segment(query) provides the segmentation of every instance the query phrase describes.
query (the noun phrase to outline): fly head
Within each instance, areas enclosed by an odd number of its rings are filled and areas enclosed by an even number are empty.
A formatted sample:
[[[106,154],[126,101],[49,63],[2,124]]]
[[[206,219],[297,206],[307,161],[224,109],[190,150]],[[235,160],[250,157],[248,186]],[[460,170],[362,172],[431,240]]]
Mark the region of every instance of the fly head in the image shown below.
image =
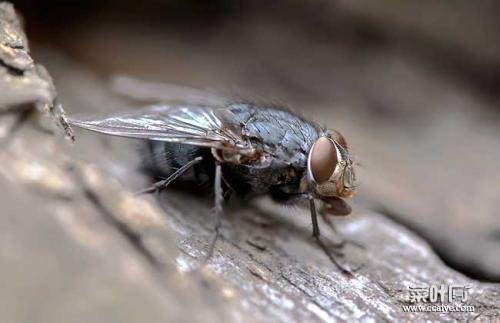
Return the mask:
[[[355,195],[356,181],[353,162],[350,156],[345,138],[338,132],[334,130],[328,130],[318,138],[311,148],[308,156],[307,173],[307,180],[317,196],[325,201],[333,197],[342,198],[349,198]]]

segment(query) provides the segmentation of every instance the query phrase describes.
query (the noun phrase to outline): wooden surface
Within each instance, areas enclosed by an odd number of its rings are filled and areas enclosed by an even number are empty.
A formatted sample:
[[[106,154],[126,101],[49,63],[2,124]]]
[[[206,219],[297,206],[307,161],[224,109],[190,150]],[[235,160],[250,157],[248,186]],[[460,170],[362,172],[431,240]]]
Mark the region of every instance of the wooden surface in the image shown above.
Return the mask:
[[[0,127],[5,144],[0,151],[0,260],[0,320],[7,322],[214,322],[256,321],[305,322],[369,320],[384,321],[428,320],[432,321],[499,320],[500,284],[475,281],[447,266],[454,261],[477,276],[498,281],[500,267],[496,186],[498,182],[497,125],[490,101],[433,70],[386,53],[367,61],[356,55],[357,64],[338,64],[335,75],[328,73],[323,64],[297,59],[293,70],[277,68],[281,80],[296,79],[290,100],[310,107],[318,120],[327,119],[346,133],[362,165],[360,197],[354,201],[355,215],[336,221],[342,234],[366,246],[366,250],[350,244],[345,250],[345,266],[362,266],[351,278],[339,272],[312,240],[308,211],[302,207],[282,208],[266,199],[248,202],[232,201],[228,206],[221,236],[210,264],[198,271],[212,231],[211,200],[172,190],[156,196],[136,197],[132,193],[152,181],[138,171],[137,142],[77,132],[75,144],[68,140],[44,108],[12,133],[16,114],[1,116]],[[56,81],[59,100],[70,114],[121,110],[138,105],[115,94],[105,80],[64,53],[47,47],[38,54]],[[473,283],[468,304],[476,306],[476,313],[404,313],[401,306],[408,304],[408,285]],[[40,75],[31,64],[11,67],[16,56],[27,61],[27,45],[25,40],[13,50],[0,47],[0,96],[12,93],[11,84],[33,84]],[[124,47],[142,41],[132,35],[120,45],[81,35],[79,45],[104,54],[88,60],[103,66],[110,47],[123,52],[116,64],[134,58]],[[11,112],[27,103],[52,105],[51,83],[23,89],[23,95],[14,96],[2,105]],[[330,86],[343,95],[336,97],[338,109],[332,110],[327,97],[315,101],[302,91],[312,87],[296,75],[315,74],[319,84],[310,91],[331,94]],[[1,38],[6,33],[25,39],[9,4],[0,4]],[[369,116],[363,106],[377,104],[390,113],[402,116],[398,121]],[[390,91],[395,74],[413,85],[410,90],[397,94]],[[379,76],[376,94],[368,95],[373,79],[356,78],[361,68]],[[188,70],[201,56],[193,53],[190,59],[177,59],[179,71]],[[202,52],[224,62],[225,51]],[[455,106],[452,114],[431,108],[439,105]],[[322,222],[323,235],[333,241],[332,231]],[[172,52],[182,52],[183,45],[170,41]],[[431,111],[425,114],[407,115],[419,107]],[[267,64],[274,67],[285,62],[283,56]],[[390,219],[387,215],[417,231],[412,232]],[[278,92],[285,93],[285,89],[268,80]],[[254,72],[254,81],[269,72]],[[384,66],[397,65],[386,75]],[[435,254],[436,249],[447,261],[447,265]],[[470,106],[481,107],[480,117]],[[242,64],[252,71],[251,61]],[[343,55],[327,57],[339,61]],[[242,73],[242,81],[252,74]],[[324,57],[319,50],[313,56]],[[192,82],[204,82],[202,76]],[[165,62],[173,61],[166,53]],[[163,70],[175,69],[164,65]]]

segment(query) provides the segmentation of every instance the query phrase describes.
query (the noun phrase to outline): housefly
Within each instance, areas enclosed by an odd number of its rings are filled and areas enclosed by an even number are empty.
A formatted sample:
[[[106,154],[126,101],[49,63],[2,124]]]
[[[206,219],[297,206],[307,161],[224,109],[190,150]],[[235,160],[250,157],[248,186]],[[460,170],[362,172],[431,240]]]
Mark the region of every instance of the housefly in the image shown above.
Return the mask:
[[[104,134],[147,140],[148,164],[163,179],[141,192],[145,193],[163,190],[176,179],[180,181],[189,179],[212,184],[214,194],[216,223],[207,258],[211,256],[219,231],[225,198],[233,193],[242,197],[269,195],[278,202],[285,203],[308,200],[314,237],[324,250],[326,246],[321,242],[315,202],[320,201],[323,205],[321,215],[348,215],[352,208],[343,200],[352,197],[356,189],[354,166],[346,140],[338,131],[326,129],[284,108],[274,105],[260,105],[247,102],[224,100],[207,100],[207,103],[190,102],[189,98],[182,102],[158,104],[129,113],[117,114],[111,117],[74,119],[70,121],[72,125]],[[329,253],[330,259],[338,264]],[[199,90],[196,94],[204,96]]]

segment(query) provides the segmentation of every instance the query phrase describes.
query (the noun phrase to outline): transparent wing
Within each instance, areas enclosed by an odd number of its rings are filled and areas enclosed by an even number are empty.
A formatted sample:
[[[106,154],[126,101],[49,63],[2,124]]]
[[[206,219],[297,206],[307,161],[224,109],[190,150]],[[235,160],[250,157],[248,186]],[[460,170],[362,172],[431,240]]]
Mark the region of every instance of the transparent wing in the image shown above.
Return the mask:
[[[82,128],[106,134],[127,137],[170,142],[175,142],[232,151],[245,155],[252,155],[256,149],[242,135],[241,127],[232,116],[232,112],[225,108],[217,108],[205,106],[178,106],[157,105],[126,114],[119,115],[98,119],[69,119],[70,124]]]
[[[111,81],[111,85],[114,91],[132,99],[140,101],[160,102],[164,103],[181,102],[191,104],[195,104],[213,106],[221,106],[228,102],[227,98],[211,91],[205,90],[201,90],[188,87],[165,83],[145,81],[122,75],[115,75]]]

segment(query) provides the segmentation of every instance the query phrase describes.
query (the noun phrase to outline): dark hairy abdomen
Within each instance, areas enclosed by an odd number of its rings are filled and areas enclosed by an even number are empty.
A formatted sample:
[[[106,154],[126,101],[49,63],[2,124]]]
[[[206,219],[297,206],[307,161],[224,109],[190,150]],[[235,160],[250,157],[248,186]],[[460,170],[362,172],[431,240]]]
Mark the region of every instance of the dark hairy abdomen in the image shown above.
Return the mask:
[[[152,176],[155,182],[168,177],[185,164],[197,157],[203,157],[202,161],[194,166],[171,184],[171,187],[185,189],[195,193],[209,193],[213,191],[213,187],[215,170],[215,160],[209,148],[204,148],[190,145],[157,141],[146,141],[142,151],[143,160],[142,169]],[[229,189],[232,192],[241,197],[277,192],[279,194],[281,185],[279,183],[288,182],[287,185],[293,188],[299,186],[299,181],[286,181],[286,174],[289,170],[281,170],[275,167],[257,168],[250,165],[235,165],[222,162],[223,185],[225,189]],[[274,178],[277,183],[275,186],[269,184],[269,178]]]
[[[210,191],[213,182],[215,167],[215,161],[209,148],[204,148],[191,145],[146,140],[141,152],[143,161],[142,165],[142,169],[151,175],[155,181],[169,177],[178,169],[198,156],[204,158],[200,163],[195,165],[170,185],[175,186],[188,188],[194,191]]]

